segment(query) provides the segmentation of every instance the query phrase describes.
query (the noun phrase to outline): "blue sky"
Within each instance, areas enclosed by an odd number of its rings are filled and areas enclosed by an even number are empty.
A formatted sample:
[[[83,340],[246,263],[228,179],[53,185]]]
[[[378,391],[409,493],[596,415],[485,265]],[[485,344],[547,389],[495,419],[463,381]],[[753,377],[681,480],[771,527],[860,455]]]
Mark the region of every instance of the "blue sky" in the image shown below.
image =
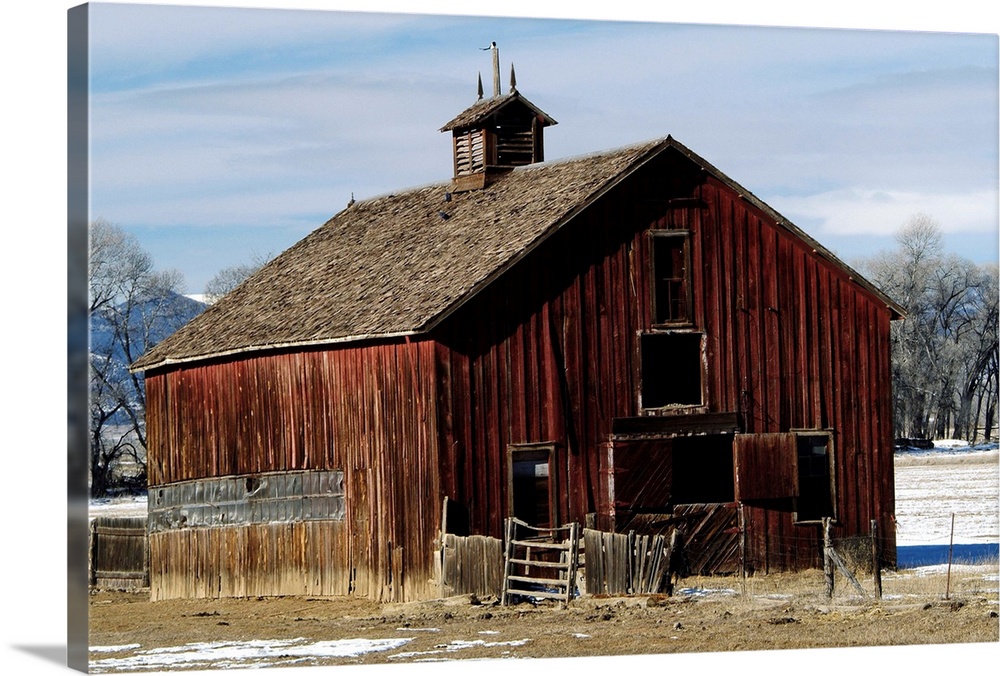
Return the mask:
[[[546,131],[546,155],[551,160],[673,135],[848,261],[892,245],[892,235],[911,215],[926,213],[941,223],[950,250],[980,262],[997,261],[998,158],[997,35],[721,25],[640,21],[522,18],[115,4],[91,5],[91,214],[132,230],[161,267],[181,270],[190,293],[198,293],[218,269],[284,250],[345,206],[352,194],[361,199],[451,178],[450,140],[437,129],[475,100],[478,73],[490,89],[491,61],[483,46],[499,43],[504,92],[512,60],[521,92],[560,123]]]

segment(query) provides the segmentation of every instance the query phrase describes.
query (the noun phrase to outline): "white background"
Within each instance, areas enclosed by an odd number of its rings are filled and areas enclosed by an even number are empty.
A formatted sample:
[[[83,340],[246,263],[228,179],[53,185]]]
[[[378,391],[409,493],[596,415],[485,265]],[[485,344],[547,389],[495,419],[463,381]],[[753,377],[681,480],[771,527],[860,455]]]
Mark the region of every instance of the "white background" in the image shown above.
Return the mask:
[[[65,668],[54,659],[66,643],[65,567],[65,396],[66,63],[66,11],[77,3],[54,0],[4,2],[0,23],[3,72],[3,196],[5,237],[3,274],[7,320],[3,331],[5,428],[3,488],[5,511],[2,563],[4,644],[0,661],[6,674],[62,673]],[[645,1],[589,2],[530,2],[514,0],[494,5],[475,4],[477,14],[569,18],[618,19],[739,24],[952,31],[997,33],[997,10],[981,0],[952,0],[940,3],[842,1],[813,7],[817,3],[709,1],[657,10]],[[949,668],[981,670],[980,659],[996,665],[1000,643],[986,645],[761,653],[569,660],[569,669],[644,669],[705,670],[739,669],[741,673],[781,673],[796,665],[814,674],[864,668],[864,672],[940,673]],[[204,4],[241,7],[276,7],[470,14],[469,2],[297,1],[288,3],[220,0]],[[457,662],[395,667],[351,667],[269,670],[281,674],[456,674],[469,672],[470,664]],[[527,662],[518,665],[518,671],[554,673],[552,664]],[[475,670],[500,673],[491,663],[476,663]],[[157,4],[197,4],[162,0]]]

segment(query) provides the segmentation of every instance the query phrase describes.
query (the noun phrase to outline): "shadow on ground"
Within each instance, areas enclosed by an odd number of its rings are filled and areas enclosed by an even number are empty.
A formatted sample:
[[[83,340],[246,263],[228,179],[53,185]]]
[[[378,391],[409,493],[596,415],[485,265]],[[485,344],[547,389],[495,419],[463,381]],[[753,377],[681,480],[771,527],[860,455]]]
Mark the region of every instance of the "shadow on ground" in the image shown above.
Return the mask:
[[[967,564],[982,563],[997,560],[1000,553],[1000,545],[996,543],[978,543],[976,544],[956,544],[951,547],[947,544],[941,545],[923,545],[901,546],[897,547],[897,567],[900,569],[943,564],[947,564],[949,560],[949,549],[951,549],[951,562],[955,564]]]

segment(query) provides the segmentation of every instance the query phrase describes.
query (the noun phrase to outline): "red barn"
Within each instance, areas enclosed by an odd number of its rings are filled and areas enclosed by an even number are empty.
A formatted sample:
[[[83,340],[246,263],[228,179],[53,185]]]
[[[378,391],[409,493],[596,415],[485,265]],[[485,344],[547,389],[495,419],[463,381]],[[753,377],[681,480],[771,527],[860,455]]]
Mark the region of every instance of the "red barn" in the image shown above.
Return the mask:
[[[607,531],[661,532],[683,522],[694,567],[707,572],[776,570],[820,565],[822,517],[831,517],[836,537],[867,534],[874,519],[887,537],[883,560],[895,561],[889,326],[901,310],[875,287],[755,196],[671,137],[564,161],[543,163],[543,130],[556,122],[514,90],[481,100],[443,127],[454,136],[454,177],[451,181],[353,203],[134,364],[146,378],[152,597],[354,593],[390,601],[437,595],[435,560],[446,501],[448,532],[501,536],[509,514],[540,526],[576,522]]]

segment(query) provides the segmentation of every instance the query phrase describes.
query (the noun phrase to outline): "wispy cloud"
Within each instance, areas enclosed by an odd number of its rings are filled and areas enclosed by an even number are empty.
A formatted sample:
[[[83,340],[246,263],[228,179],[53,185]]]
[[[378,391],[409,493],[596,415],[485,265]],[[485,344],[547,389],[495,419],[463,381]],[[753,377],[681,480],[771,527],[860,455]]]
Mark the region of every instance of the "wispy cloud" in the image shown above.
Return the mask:
[[[437,128],[474,100],[476,73],[491,86],[489,55],[479,49],[495,39],[501,47],[503,90],[514,61],[519,89],[561,123],[546,135],[546,154],[552,160],[672,134],[739,182],[816,234],[895,229],[915,211],[930,211],[953,233],[977,233],[996,226],[997,156],[997,40],[990,36],[403,15],[100,5],[93,18],[92,186],[94,213],[133,226],[281,224],[337,210],[353,193],[359,198],[449,178],[451,171],[449,141]]]
[[[963,193],[910,192],[853,188],[825,192],[799,197],[786,197],[775,200],[774,204],[780,203],[783,214],[795,222],[797,216],[818,224],[817,234],[892,236],[902,224],[918,213],[934,215],[944,233],[956,234],[997,233],[997,191],[985,190]]]

